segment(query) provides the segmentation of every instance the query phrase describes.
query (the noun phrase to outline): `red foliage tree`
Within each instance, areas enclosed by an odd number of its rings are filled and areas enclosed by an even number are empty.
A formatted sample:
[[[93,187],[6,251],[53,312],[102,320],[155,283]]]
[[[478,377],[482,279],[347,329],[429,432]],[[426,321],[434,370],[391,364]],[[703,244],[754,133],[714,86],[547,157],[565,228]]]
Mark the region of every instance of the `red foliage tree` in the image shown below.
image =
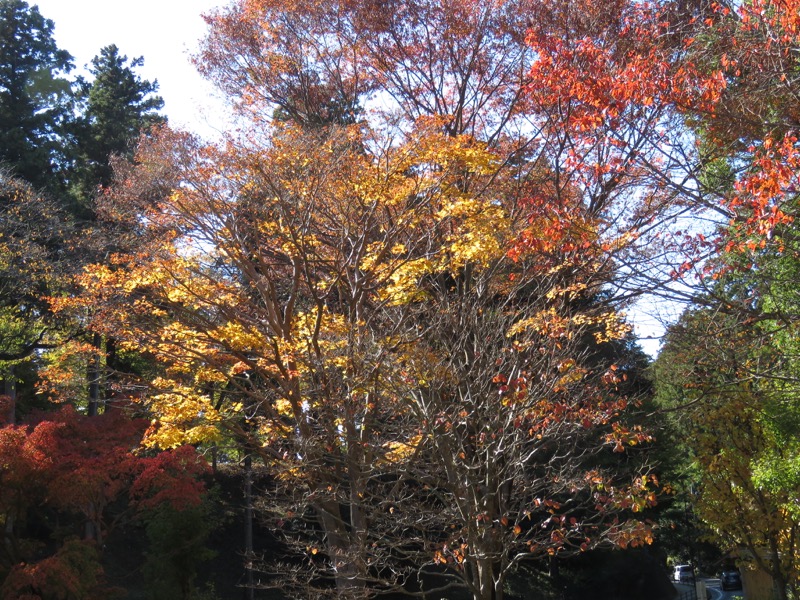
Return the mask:
[[[93,544],[71,538],[54,555],[32,564],[22,563],[15,565],[0,587],[0,597],[9,600],[107,600],[121,595],[119,591],[105,585],[103,571],[96,548]]]
[[[110,411],[94,417],[79,414],[73,407],[67,406],[56,412],[39,414],[34,422],[20,426],[8,425],[0,429],[0,509],[4,524],[4,563],[10,572],[3,588],[3,598],[39,597],[45,600],[52,598],[106,598],[100,575],[102,571],[95,552],[117,520],[130,517],[134,511],[145,511],[167,503],[177,512],[199,504],[206,489],[201,479],[208,469],[204,460],[189,446],[150,456],[140,455],[139,448],[147,423],[126,416],[123,411]],[[25,552],[24,525],[26,516],[34,506],[48,508],[69,516],[79,516],[83,525],[81,533],[84,542],[68,541],[51,557],[32,563],[30,552]],[[127,497],[130,509],[110,514],[109,505]]]
[[[205,491],[205,486],[201,478],[209,474],[209,465],[192,446],[185,445],[172,450],[159,452],[153,457],[139,459],[139,471],[130,488],[130,494],[139,511],[167,504],[177,511],[199,505]]]
[[[45,419],[36,424],[29,436],[30,443],[47,455],[51,461],[47,476],[47,502],[58,509],[74,512],[83,515],[86,525],[85,536],[101,543],[107,526],[104,522],[105,508],[112,502],[129,486],[132,478],[139,469],[139,458],[132,452],[137,449],[145,424],[140,420],[131,420],[118,411],[113,411],[91,418],[79,414],[70,406],[66,406],[56,413],[44,415]]]

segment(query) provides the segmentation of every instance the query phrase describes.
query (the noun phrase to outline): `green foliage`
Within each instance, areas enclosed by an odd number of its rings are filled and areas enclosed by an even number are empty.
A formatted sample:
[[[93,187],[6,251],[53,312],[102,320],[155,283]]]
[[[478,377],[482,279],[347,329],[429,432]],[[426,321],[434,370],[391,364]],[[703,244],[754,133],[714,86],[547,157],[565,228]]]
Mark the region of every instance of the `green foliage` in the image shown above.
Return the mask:
[[[729,161],[723,158],[714,158],[703,163],[703,169],[700,175],[699,180],[705,192],[719,195],[723,195],[733,190],[735,181],[735,173]]]
[[[0,306],[13,307],[17,311],[28,316],[40,315],[46,308],[44,296],[55,293],[60,278],[72,257],[68,247],[71,233],[70,220],[56,201],[46,194],[38,193],[30,184],[0,169]]]
[[[31,186],[6,172],[0,171],[0,377],[9,380],[13,369],[18,379],[23,374],[24,404],[29,407],[34,400],[32,385],[36,380],[35,366],[40,364],[38,352],[56,343],[64,329],[52,313],[46,298],[63,292],[67,286],[66,276],[72,268],[72,256],[68,240],[72,231],[70,222],[58,204],[43,194],[36,192]],[[19,361],[27,361],[25,367]]]
[[[65,51],[58,48],[53,37],[53,22],[43,17],[36,6],[30,6],[22,0],[1,0],[0,5],[0,137],[4,141],[0,147],[0,162],[11,166],[15,174],[39,188],[57,189],[59,185],[57,177],[58,165],[63,165],[62,147],[58,138],[68,117],[70,83],[61,76],[72,70],[71,56]]]
[[[200,591],[196,584],[198,569],[202,564],[214,557],[216,553],[207,547],[208,537],[217,525],[212,513],[212,502],[207,498],[203,503],[177,510],[167,502],[143,514],[149,546],[143,570],[150,600],[198,600],[209,596]]]
[[[719,259],[720,275],[711,292],[701,299],[707,306],[687,311],[669,331],[666,344],[655,366],[659,404],[672,411],[674,427],[685,457],[691,462],[697,494],[693,505],[714,539],[725,551],[743,547],[756,560],[760,569],[770,574],[780,588],[797,586],[800,558],[792,542],[800,529],[795,500],[800,492],[800,444],[800,406],[797,402],[798,383],[796,358],[799,339],[792,315],[798,315],[796,293],[788,283],[796,275],[798,263],[788,243],[784,254],[758,249],[750,253],[740,250]],[[764,561],[765,551],[780,555],[781,561]],[[756,268],[739,268],[742,263]]]
[[[112,44],[103,48],[100,54],[93,59],[90,71],[93,77],[92,81],[79,80],[76,100],[83,108],[83,114],[74,125],[76,164],[75,171],[71,178],[72,188],[81,208],[80,214],[84,217],[90,216],[91,201],[98,187],[110,185],[112,178],[111,158],[120,155],[129,155],[138,136],[152,126],[166,120],[156,112],[164,105],[162,98],[156,95],[158,83],[140,79],[134,70],[144,63],[142,56],[129,61],[127,56],[121,55],[117,46]]]

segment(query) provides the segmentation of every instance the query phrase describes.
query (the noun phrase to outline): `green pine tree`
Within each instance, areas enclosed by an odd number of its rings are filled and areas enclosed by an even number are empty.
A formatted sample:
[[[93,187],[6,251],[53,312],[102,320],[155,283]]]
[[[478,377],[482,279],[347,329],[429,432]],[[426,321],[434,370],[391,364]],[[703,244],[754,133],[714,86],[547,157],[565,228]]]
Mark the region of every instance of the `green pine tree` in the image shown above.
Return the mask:
[[[157,111],[163,107],[163,99],[157,95],[158,83],[141,79],[134,70],[143,64],[143,58],[139,57],[129,61],[127,56],[121,55],[116,45],[105,46],[92,61],[90,72],[93,76],[91,83],[80,79],[77,98],[84,108],[82,117],[75,123],[76,159],[75,170],[71,180],[73,193],[78,205],[78,215],[84,218],[92,218],[92,200],[98,188],[109,185],[112,180],[111,158],[115,156],[130,154],[139,135],[152,126],[166,120]]]
[[[71,55],[58,47],[53,37],[54,22],[43,17],[36,6],[30,6],[22,0],[0,0],[0,140],[0,160],[18,176],[37,188],[58,189],[60,185],[60,173],[64,165],[62,129],[69,117],[70,82],[62,76],[72,69]]]

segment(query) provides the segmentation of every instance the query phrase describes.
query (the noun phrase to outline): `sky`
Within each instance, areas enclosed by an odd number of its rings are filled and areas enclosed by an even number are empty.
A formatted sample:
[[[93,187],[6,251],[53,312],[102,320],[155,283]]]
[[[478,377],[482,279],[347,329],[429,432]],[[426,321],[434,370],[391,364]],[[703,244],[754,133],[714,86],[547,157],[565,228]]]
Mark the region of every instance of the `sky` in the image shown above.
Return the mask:
[[[107,45],[116,44],[122,54],[132,58],[142,56],[145,64],[136,71],[144,80],[158,80],[161,95],[165,101],[164,112],[174,126],[187,129],[210,139],[225,125],[226,108],[211,84],[202,79],[190,62],[189,56],[197,49],[199,40],[203,37],[206,27],[201,15],[218,6],[226,4],[225,0],[138,0],[134,2],[120,2],[109,0],[28,0],[29,5],[37,5],[42,15],[55,23],[54,36],[59,47],[72,54],[76,68],[82,68]]]

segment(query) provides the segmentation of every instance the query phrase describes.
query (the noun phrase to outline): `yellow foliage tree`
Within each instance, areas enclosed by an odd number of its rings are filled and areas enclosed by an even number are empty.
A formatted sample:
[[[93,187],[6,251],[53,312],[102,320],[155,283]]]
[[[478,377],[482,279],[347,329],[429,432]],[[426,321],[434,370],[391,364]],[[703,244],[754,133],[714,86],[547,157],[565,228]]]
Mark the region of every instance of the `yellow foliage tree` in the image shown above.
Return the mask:
[[[601,357],[600,347],[621,343],[629,331],[604,290],[619,255],[629,257],[671,197],[657,189],[634,189],[630,179],[661,150],[618,140],[603,121],[595,140],[561,130],[560,104],[530,94],[534,52],[525,42],[526,12],[543,6],[535,2],[397,4],[391,17],[368,2],[322,3],[243,0],[209,17],[211,28],[199,64],[230,95],[247,125],[217,148],[165,129],[145,142],[132,165],[122,165],[100,212],[137,235],[138,249],[85,272],[81,282],[85,294],[64,308],[93,307],[95,329],[159,360],[164,370],[142,402],[154,417],[148,443],[162,446],[230,440],[266,461],[276,478],[275,523],[298,523],[312,514],[317,524],[284,529],[307,555],[306,565],[335,583],[327,592],[348,599],[419,583],[425,573],[443,573],[447,586],[463,586],[477,599],[501,600],[507,577],[524,558],[582,551],[608,539],[625,546],[650,540],[648,528],[619,518],[652,504],[652,478],[622,481],[612,468],[616,452],[648,440],[645,433],[617,421],[629,404],[623,393],[625,368]],[[365,104],[381,99],[387,104],[366,116]],[[308,575],[295,573],[308,594]]]
[[[441,128],[425,121],[402,142],[374,152],[376,133],[363,124],[313,130],[287,125],[277,128],[265,148],[203,147],[167,130],[140,151],[138,165],[119,181],[106,214],[137,220],[143,242],[140,251],[91,268],[81,277],[85,295],[66,304],[93,306],[96,330],[157,358],[164,370],[144,402],[154,419],[147,443],[162,447],[215,442],[226,436],[265,460],[283,486],[281,516],[302,515],[310,506],[325,533],[324,544],[300,539],[315,561],[324,555],[342,596],[358,597],[383,586],[404,585],[428,569],[445,567],[478,598],[499,597],[507,576],[524,557],[585,549],[609,537],[622,544],[642,542],[649,534],[612,523],[610,515],[651,503],[648,485],[636,490],[589,463],[588,456],[647,439],[643,433],[610,427],[627,402],[615,389],[625,375],[610,364],[592,363],[592,347],[628,334],[618,313],[590,298],[608,274],[597,228],[586,218],[547,220],[548,206],[493,195],[505,185],[495,152],[475,139],[441,134]],[[181,182],[153,199],[149,195],[163,184],[165,164],[177,170]],[[389,564],[396,574],[388,582],[380,570]],[[548,242],[529,244],[530,234]]]

